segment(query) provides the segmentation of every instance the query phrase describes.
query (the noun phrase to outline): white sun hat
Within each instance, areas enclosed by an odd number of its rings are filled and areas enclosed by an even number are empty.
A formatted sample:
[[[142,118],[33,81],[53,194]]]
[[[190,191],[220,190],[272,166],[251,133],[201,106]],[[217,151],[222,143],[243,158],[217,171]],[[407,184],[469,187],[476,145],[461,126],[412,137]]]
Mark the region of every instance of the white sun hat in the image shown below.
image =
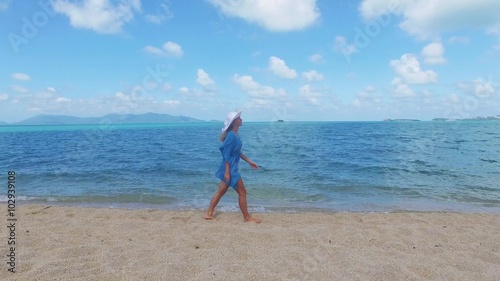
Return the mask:
[[[229,128],[233,121],[239,117],[241,116],[242,110],[236,110],[228,113],[224,122],[224,126],[222,129],[223,134],[228,128]]]

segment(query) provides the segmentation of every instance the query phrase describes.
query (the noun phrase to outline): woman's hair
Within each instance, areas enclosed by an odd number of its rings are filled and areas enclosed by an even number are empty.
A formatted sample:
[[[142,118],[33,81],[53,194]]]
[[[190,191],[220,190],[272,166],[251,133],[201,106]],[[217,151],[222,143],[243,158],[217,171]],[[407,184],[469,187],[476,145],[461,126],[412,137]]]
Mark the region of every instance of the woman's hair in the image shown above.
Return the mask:
[[[228,128],[227,130],[226,130],[222,133],[221,134],[219,137],[219,141],[224,142],[228,132],[232,130],[233,126],[233,124],[231,124]]]

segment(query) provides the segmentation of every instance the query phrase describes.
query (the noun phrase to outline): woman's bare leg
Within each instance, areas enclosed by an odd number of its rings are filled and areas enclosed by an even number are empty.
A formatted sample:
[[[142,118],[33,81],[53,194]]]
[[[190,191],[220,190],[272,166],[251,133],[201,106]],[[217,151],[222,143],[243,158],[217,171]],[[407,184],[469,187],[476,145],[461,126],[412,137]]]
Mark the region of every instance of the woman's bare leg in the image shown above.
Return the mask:
[[[227,192],[229,185],[228,185],[222,181],[221,181],[219,185],[219,189],[216,192],[212,198],[208,209],[204,217],[207,220],[214,220],[215,218],[213,215],[214,211],[216,207],[223,195]]]
[[[247,204],[246,194],[246,190],[242,179],[240,179],[237,183],[237,187],[236,192],[238,193],[238,197],[239,205],[244,217],[244,221],[247,222],[251,222],[260,223],[261,221],[260,219],[254,218],[248,213]]]

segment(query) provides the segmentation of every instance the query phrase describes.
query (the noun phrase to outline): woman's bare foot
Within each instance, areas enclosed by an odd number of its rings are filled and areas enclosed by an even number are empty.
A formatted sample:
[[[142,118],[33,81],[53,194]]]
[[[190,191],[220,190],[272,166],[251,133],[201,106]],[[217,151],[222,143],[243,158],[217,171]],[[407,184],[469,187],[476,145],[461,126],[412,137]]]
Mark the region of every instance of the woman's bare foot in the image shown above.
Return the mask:
[[[213,215],[205,214],[204,217],[205,221],[206,220],[212,221],[216,219],[215,218]]]
[[[260,223],[261,221],[261,219],[256,218],[252,217],[248,217],[250,218],[247,218],[243,221],[248,222]]]

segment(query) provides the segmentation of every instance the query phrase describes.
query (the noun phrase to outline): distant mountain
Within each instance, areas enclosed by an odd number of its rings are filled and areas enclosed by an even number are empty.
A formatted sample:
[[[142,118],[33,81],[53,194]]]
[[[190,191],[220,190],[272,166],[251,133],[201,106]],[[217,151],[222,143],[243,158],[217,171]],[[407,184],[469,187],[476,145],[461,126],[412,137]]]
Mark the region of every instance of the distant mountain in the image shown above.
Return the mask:
[[[8,125],[8,123],[0,121],[0,125]]]
[[[147,113],[143,114],[110,114],[100,117],[81,117],[58,115],[47,115],[43,114],[32,117],[19,122],[13,123],[10,125],[69,125],[92,124],[145,124],[168,123],[204,122],[205,121],[185,116],[173,116],[168,114]]]

